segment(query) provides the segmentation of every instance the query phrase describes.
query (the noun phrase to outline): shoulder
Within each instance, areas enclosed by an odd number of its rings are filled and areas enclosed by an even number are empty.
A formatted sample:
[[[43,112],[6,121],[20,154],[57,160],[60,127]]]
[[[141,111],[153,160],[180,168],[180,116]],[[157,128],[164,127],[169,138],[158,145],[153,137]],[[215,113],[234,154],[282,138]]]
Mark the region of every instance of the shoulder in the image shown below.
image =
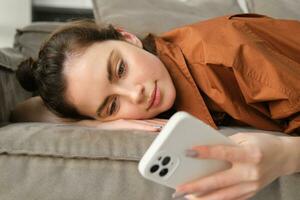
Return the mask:
[[[221,16],[199,21],[192,23],[188,24],[175,28],[163,33],[160,37],[167,41],[174,42],[182,41],[183,38],[190,37],[190,39],[195,39],[193,34],[197,34],[198,38],[200,35],[211,37],[218,34],[219,35],[223,33],[227,34],[226,30],[229,30],[233,28],[238,28],[232,24],[240,24],[246,22],[266,20],[274,19],[265,15],[250,13],[246,14],[237,14]]]

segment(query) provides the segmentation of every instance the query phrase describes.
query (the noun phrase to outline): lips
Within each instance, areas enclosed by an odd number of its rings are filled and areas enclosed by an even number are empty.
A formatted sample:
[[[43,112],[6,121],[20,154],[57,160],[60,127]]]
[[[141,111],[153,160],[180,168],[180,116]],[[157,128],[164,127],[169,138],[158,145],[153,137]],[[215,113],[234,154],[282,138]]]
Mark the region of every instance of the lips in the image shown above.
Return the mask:
[[[156,94],[157,86],[156,80],[155,82],[155,86],[151,94],[151,99],[149,100],[149,104],[147,105],[149,105],[147,109],[148,110],[149,110],[154,102]]]

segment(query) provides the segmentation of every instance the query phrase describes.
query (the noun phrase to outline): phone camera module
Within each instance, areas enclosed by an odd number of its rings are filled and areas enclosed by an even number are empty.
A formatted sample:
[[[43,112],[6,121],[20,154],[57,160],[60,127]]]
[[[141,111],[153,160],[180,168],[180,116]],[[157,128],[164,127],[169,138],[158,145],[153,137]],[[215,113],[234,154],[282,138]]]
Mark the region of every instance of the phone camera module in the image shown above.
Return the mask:
[[[166,168],[162,169],[159,173],[159,174],[161,177],[165,176],[168,172],[168,170],[169,169]]]
[[[170,162],[171,158],[168,156],[164,158],[162,162],[162,165],[166,165]]]
[[[152,173],[156,172],[159,168],[159,165],[153,165],[150,169],[151,174]]]

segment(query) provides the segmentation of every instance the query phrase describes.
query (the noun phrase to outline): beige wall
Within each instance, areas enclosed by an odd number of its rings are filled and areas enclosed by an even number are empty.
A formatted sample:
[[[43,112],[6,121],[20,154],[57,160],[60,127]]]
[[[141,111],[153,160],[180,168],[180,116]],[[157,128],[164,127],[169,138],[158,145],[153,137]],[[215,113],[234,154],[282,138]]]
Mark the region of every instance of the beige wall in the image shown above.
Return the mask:
[[[13,38],[15,33],[15,29],[27,25],[31,22],[31,0],[0,0],[0,47],[11,47],[13,42]]]
[[[90,9],[92,9],[92,1],[90,0],[33,0],[33,4],[36,6],[45,6],[56,7],[73,8]]]

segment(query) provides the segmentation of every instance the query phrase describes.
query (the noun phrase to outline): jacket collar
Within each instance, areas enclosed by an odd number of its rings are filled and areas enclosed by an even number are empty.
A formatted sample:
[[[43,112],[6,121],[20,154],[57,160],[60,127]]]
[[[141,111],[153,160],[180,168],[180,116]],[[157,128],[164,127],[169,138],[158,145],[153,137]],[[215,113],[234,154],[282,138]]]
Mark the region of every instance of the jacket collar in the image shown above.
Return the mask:
[[[183,54],[180,48],[176,44],[166,41],[159,37],[150,34],[146,37],[153,37],[155,42],[157,55],[166,67],[173,81],[176,91],[176,97],[174,105],[177,111],[185,111],[191,114],[216,129],[218,129],[204,101],[200,91],[197,87],[188,67]]]

